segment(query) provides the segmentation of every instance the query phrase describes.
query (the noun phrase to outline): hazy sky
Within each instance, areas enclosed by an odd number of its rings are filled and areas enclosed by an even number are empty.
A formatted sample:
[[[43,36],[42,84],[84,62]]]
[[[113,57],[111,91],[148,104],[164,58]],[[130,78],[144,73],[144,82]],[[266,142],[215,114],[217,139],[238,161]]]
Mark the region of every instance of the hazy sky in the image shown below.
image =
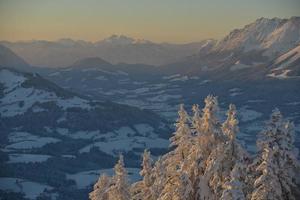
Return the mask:
[[[0,40],[25,40],[38,39],[55,40],[59,38],[65,38],[82,39],[92,41],[100,40],[113,34],[122,34],[137,38],[142,38],[160,42],[164,41],[181,43],[186,42],[197,41],[208,38],[220,38],[234,28],[239,28],[255,20],[260,17],[275,17],[288,18],[292,16],[300,16],[300,0],[186,0],[0,0]]]

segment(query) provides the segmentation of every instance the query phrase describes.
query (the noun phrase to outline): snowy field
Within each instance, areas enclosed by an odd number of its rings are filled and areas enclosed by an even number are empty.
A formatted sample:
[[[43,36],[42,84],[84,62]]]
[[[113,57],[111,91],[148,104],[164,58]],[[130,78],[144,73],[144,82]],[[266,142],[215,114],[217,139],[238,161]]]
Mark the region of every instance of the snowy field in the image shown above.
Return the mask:
[[[9,154],[9,159],[8,163],[30,163],[43,162],[48,160],[48,159],[52,157],[48,155],[32,154]]]
[[[36,148],[40,148],[46,145],[46,144],[59,142],[60,140],[56,138],[48,137],[42,137],[36,136],[26,132],[13,132],[8,135],[9,142],[10,144],[6,146],[5,146],[4,150],[7,151],[16,150],[29,149]]]
[[[79,98],[80,97],[64,98],[59,97],[53,92],[49,92],[45,90],[41,90],[33,88],[26,88],[21,86],[27,79],[27,78],[11,71],[5,70],[0,70],[0,83],[4,84],[5,90],[4,88],[5,97],[1,98],[0,105],[0,111],[3,117],[11,117],[23,114],[29,109],[37,102],[42,103],[53,101],[60,107],[64,109],[75,107],[80,107],[86,109],[90,109],[89,101]],[[40,110],[34,110],[37,111],[45,111],[42,109]]]
[[[14,178],[0,177],[0,189],[3,190],[15,192],[22,192],[24,193],[26,198],[32,199],[36,199],[45,189],[49,190],[53,189],[52,187],[39,183],[25,180],[17,178]]]
[[[67,174],[67,179],[70,179],[75,181],[78,189],[83,189],[95,183],[102,173],[110,176],[114,175],[114,169],[112,168],[109,169],[93,170],[80,172],[75,174]],[[128,173],[128,177],[130,182],[135,182],[141,178],[139,174],[140,170],[139,168],[126,168],[126,169]]]
[[[138,132],[138,133],[129,127],[122,127],[112,132],[107,133],[94,138],[95,142],[79,150],[80,153],[84,153],[89,152],[92,147],[98,147],[102,151],[108,154],[115,156],[122,152],[128,152],[136,148],[143,148],[141,149],[150,148],[167,148],[169,144],[169,141],[165,139],[159,138],[157,134],[153,132],[154,128],[146,124],[138,124],[134,126]],[[98,139],[101,140],[102,141],[98,141]]]

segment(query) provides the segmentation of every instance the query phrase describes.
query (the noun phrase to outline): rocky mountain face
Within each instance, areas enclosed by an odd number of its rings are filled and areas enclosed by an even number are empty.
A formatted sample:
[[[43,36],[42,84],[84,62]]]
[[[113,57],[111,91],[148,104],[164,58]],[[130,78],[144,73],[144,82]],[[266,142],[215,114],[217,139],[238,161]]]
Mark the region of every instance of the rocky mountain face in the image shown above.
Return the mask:
[[[212,51],[233,51],[237,50],[245,52],[256,50],[263,50],[265,55],[272,57],[285,52],[293,47],[300,42],[300,33],[299,29],[300,25],[300,17],[293,17],[289,19],[285,19],[273,18],[274,19],[261,18],[252,23],[247,25],[240,29],[236,29],[231,32],[224,38],[214,47]]]
[[[285,54],[298,46],[300,42],[300,17],[293,17],[289,19],[285,19],[273,18],[274,19],[261,18],[250,24],[240,29],[236,29],[232,31],[208,51],[193,55],[186,58],[179,62],[175,62],[166,66],[161,70],[165,73],[197,74],[206,76],[211,75],[210,77],[247,79],[252,76],[252,79],[256,78],[260,79],[264,78],[271,73],[269,68],[273,68],[272,61]],[[250,75],[253,71],[256,75],[254,76]]]

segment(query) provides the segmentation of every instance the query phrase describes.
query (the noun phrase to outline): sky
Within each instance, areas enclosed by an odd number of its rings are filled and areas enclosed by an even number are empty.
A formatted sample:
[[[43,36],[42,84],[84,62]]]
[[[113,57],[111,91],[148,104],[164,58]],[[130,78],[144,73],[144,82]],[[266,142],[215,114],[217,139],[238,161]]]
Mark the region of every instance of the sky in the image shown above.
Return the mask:
[[[180,0],[0,0],[0,40],[18,41],[21,40],[56,40],[60,38],[65,38],[80,39],[90,41],[99,41],[113,34],[121,35],[142,39],[146,39],[159,42],[186,43],[211,38],[219,39],[226,35],[229,31],[235,28],[241,28],[245,25],[254,21],[258,18],[263,17],[274,18],[272,17],[287,18],[294,16],[300,16],[300,0]]]

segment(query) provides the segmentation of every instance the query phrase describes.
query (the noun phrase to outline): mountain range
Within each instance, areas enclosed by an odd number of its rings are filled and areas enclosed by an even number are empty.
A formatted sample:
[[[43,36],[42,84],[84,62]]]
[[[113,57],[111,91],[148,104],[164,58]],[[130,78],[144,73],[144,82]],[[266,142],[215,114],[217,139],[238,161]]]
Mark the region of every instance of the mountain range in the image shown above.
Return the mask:
[[[22,57],[30,64],[34,66],[49,67],[65,67],[74,63],[74,61],[88,57],[100,57],[114,64],[120,63],[137,64],[141,63],[151,65],[161,65],[176,61],[205,49],[209,48],[214,45],[215,40],[206,40],[199,42],[183,44],[156,43],[144,40],[139,40],[120,35],[113,35],[108,38],[94,43],[80,40],[62,39],[55,41],[36,41],[12,42],[2,41],[0,43],[9,48],[17,54]]]
[[[235,74],[239,74],[239,78],[247,78],[248,75],[253,73],[258,74],[252,78],[272,77],[276,63],[285,54],[297,47],[300,43],[300,17],[291,17],[290,19],[286,19],[272,18],[274,19],[262,18],[258,19],[254,22],[243,27],[232,31],[222,39],[218,41],[210,39],[199,42],[183,44],[156,43],[146,40],[141,40],[135,39],[121,35],[119,36],[115,35],[100,41],[92,43],[80,40],[63,39],[56,41],[40,41],[10,42],[4,41],[0,42],[4,46],[9,48],[32,66],[58,68],[71,66],[76,62],[89,57],[97,57],[105,60],[109,63],[119,66],[138,65],[150,65],[155,68],[156,73],[167,74],[185,74],[190,75],[194,74],[207,76],[207,74],[221,78],[231,78]],[[297,66],[285,66],[285,71],[280,74],[278,70],[274,77],[282,78],[284,72],[286,76],[299,76]],[[228,72],[232,75],[228,77]],[[155,67],[159,64],[159,68]]]

